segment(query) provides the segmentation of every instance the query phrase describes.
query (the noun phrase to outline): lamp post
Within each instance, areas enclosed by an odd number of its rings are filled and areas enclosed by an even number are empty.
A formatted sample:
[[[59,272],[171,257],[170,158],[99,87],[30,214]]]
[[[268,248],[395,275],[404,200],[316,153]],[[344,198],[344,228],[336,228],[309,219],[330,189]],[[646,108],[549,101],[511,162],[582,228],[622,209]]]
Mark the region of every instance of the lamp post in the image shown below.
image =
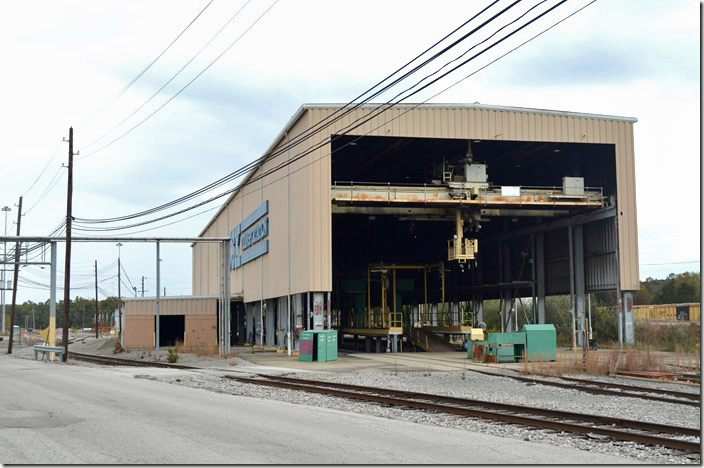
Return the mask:
[[[6,278],[6,263],[7,257],[6,244],[6,240],[4,243],[3,265],[2,270],[2,288],[1,292],[2,310],[2,335],[5,331],[5,300]],[[7,213],[12,210],[9,206],[3,206],[2,210],[5,214],[5,225],[4,232],[5,238],[7,235]]]

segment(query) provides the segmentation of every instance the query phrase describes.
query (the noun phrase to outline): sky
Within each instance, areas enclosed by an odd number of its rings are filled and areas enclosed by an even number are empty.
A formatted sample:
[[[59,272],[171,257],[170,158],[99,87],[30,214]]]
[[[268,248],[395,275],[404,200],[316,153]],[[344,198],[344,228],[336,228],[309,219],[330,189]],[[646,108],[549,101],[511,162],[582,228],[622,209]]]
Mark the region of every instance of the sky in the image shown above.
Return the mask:
[[[73,126],[75,152],[73,213],[76,218],[95,219],[128,215],[166,203],[206,185],[261,156],[302,103],[347,103],[476,14],[489,1],[390,1],[251,0],[51,1],[28,0],[6,3],[0,21],[3,62],[0,87],[3,182],[0,186],[0,205],[10,207],[6,224],[0,217],[0,233],[16,234],[17,201],[23,196],[22,235],[46,236],[65,219],[67,182],[68,128]],[[571,0],[407,102],[466,103],[535,108],[634,117],[640,279],[700,269],[700,18],[700,2],[689,0],[600,0],[499,60],[491,61],[588,4],[588,0]],[[154,244],[74,243],[72,249],[72,296],[94,297],[93,274],[97,262],[100,298],[117,294],[117,255],[124,268],[122,295],[140,293],[143,276],[146,296],[155,295],[156,255]],[[74,235],[197,237],[225,198],[167,220],[116,232],[86,232],[74,227]],[[191,294],[191,250],[189,245],[161,244],[161,283],[168,296]],[[34,265],[21,268],[18,302],[47,300],[48,268]],[[556,1],[525,0],[507,13],[514,19],[534,5],[536,13],[555,5]],[[59,244],[59,285],[63,284],[64,246]],[[503,0],[491,12],[510,4]],[[128,87],[152,61],[153,65]],[[504,15],[493,24],[505,24]]]

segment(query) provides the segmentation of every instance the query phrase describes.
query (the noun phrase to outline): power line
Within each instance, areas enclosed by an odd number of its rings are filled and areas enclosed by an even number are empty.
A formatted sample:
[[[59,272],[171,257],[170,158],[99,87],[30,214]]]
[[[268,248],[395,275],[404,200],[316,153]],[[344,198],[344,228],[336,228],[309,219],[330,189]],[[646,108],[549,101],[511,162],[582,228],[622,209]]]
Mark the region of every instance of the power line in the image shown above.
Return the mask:
[[[106,105],[96,113],[80,124],[82,126],[91,121],[111,105],[118,99],[138,80],[167,52],[170,48],[190,27],[205,11],[212,3],[214,0],[210,0],[206,5],[171,42],[157,57],[129,82],[121,92]]]
[[[151,209],[130,215],[112,218],[100,219],[91,219],[75,218],[78,223],[89,224],[105,223],[121,221],[151,214],[176,205],[186,201],[226,183],[245,173],[266,158],[272,159],[276,156],[284,154],[286,148],[280,148],[267,154],[220,179],[183,197]],[[517,0],[489,19],[445,48],[423,63],[374,94],[365,100],[371,99],[391,86],[406,78],[463,41],[517,4],[521,0]],[[373,90],[446,39],[497,3],[497,0],[465,22],[459,27],[399,69],[361,95],[361,97]],[[308,131],[305,139],[311,138],[314,134],[319,132],[336,122],[339,118],[335,118],[322,127],[318,124],[310,128],[317,130],[313,133]],[[351,108],[347,108],[340,118],[349,113],[362,104],[354,104]],[[287,143],[289,148],[302,142],[298,136],[297,141]],[[323,141],[324,145],[329,139]],[[355,102],[351,101],[348,106]],[[135,227],[132,225],[127,227]]]
[[[122,134],[105,145],[96,150],[82,156],[77,160],[81,160],[98,152],[103,150],[124,137],[140,126],[167,105],[178,96],[194,82],[218,60],[232,47],[253,27],[277,4],[279,0],[275,0],[245,31],[220,54],[199,73],[175,94],[149,115],[134,126]]]
[[[252,0],[247,0],[247,2],[240,8],[237,11],[203,47],[189,60],[163,85],[139,107],[111,129],[100,137],[92,141],[82,148],[84,150],[93,145],[107,136],[121,126],[128,120],[143,108],[167,86],[206,49],[217,37],[240,13],[250,2]]]

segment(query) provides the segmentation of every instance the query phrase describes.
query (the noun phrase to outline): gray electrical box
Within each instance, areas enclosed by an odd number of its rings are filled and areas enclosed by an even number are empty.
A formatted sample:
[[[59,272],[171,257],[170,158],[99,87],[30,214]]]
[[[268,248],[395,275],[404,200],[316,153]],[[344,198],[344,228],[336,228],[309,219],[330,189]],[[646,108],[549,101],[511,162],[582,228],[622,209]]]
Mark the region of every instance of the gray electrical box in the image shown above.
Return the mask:
[[[473,163],[474,164],[465,164],[465,176],[466,182],[483,183],[487,183],[487,178],[486,165]]]
[[[585,194],[584,185],[584,181],[583,177],[563,177],[563,195],[569,195],[580,196]]]

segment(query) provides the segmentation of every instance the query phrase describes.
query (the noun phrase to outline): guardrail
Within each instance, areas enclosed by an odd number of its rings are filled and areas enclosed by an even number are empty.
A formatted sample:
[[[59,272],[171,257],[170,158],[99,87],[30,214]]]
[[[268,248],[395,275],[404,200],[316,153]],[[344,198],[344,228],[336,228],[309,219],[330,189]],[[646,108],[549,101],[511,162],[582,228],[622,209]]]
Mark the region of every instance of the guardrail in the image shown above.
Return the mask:
[[[42,360],[49,360],[49,353],[55,353],[59,355],[59,362],[62,362],[62,358],[65,351],[65,347],[61,346],[34,345],[35,360],[37,360],[39,353],[43,353]]]

